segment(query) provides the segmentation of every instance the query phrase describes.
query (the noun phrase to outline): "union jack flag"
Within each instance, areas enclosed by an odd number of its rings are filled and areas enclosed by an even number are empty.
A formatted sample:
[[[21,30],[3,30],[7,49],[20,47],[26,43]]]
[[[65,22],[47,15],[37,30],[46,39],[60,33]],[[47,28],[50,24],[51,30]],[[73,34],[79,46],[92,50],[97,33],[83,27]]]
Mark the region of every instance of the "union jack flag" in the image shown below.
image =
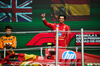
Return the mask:
[[[32,3],[32,0],[0,0],[0,22],[32,22],[32,5],[31,7]]]

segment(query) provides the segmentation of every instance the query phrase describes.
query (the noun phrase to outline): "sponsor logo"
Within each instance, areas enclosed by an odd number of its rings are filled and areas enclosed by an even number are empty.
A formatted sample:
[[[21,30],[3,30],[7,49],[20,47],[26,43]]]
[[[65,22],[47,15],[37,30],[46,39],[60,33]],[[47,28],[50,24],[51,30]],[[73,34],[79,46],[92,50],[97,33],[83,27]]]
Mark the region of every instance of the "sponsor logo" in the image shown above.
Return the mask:
[[[59,25],[56,25],[56,27],[59,27]]]
[[[48,49],[48,51],[54,51],[56,49]]]
[[[43,57],[38,57],[38,60],[43,60],[45,58]]]
[[[62,34],[63,33],[58,33],[58,36],[61,36]]]
[[[13,39],[8,39],[11,40]]]
[[[7,39],[4,39],[5,42]]]
[[[65,26],[64,27],[65,29]]]
[[[76,59],[76,54],[72,51],[65,51],[62,56],[63,59]]]

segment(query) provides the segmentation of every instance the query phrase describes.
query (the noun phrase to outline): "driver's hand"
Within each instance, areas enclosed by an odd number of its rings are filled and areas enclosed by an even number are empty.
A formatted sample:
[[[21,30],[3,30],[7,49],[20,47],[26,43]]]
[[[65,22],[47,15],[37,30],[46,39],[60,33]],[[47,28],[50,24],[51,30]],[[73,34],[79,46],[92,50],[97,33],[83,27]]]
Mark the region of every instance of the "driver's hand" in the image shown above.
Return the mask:
[[[45,18],[45,13],[40,16],[43,18]]]

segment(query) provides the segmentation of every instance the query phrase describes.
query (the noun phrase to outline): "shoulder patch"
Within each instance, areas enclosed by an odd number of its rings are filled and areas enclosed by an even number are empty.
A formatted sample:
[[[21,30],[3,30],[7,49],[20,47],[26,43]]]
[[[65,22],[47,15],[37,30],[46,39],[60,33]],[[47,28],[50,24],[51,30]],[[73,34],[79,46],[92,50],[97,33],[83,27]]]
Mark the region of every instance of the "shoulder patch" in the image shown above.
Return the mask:
[[[6,36],[1,36],[1,39],[4,39],[2,38]]]
[[[15,37],[12,38],[15,39]]]
[[[17,37],[12,35],[10,36],[14,39]]]
[[[2,37],[1,40],[3,39]]]

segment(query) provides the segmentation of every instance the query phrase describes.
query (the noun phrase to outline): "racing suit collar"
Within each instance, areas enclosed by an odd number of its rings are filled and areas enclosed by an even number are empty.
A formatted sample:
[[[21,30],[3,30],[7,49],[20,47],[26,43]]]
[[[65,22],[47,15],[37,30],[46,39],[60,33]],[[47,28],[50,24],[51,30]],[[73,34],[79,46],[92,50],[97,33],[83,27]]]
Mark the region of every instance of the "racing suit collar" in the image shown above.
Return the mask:
[[[64,23],[59,23],[59,25],[64,25]]]
[[[6,33],[6,37],[10,37],[12,35],[7,35]]]

